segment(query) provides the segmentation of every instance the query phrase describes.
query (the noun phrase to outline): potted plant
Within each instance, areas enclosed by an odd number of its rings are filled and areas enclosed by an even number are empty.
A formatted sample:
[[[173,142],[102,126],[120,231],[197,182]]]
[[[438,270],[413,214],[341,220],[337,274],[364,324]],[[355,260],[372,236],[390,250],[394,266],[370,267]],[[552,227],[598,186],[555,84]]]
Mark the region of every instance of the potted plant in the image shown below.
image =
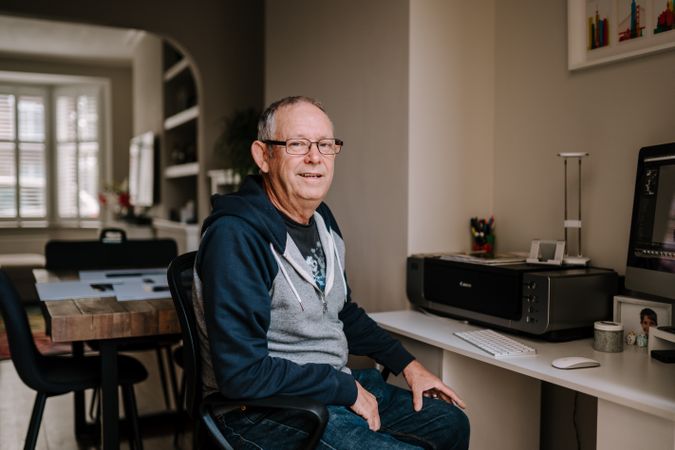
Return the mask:
[[[236,111],[224,121],[223,131],[215,143],[214,150],[218,155],[223,164],[224,168],[231,170],[236,184],[242,181],[245,176],[257,172],[257,167],[250,153],[251,144],[257,137],[257,125],[260,114],[258,110],[251,108]]]

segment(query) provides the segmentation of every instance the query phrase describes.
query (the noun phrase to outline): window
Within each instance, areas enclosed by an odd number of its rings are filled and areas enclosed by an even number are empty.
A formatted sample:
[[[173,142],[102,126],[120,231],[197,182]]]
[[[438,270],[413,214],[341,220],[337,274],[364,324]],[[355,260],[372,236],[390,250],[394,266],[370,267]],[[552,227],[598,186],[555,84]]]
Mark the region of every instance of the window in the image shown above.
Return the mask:
[[[94,219],[99,217],[98,193],[99,189],[99,105],[97,92],[90,90],[66,88],[59,88],[55,92],[56,152],[56,177],[58,181],[57,215],[61,219]]]
[[[0,219],[15,219],[19,218],[36,219],[45,219],[47,214],[46,187],[47,174],[46,165],[46,123],[45,119],[46,97],[46,90],[31,88],[0,89]]]
[[[99,219],[98,193],[99,188],[101,136],[100,127],[100,88],[87,86],[67,87],[0,86],[0,222],[6,226],[44,226],[49,223],[63,223],[76,224],[84,220]]]

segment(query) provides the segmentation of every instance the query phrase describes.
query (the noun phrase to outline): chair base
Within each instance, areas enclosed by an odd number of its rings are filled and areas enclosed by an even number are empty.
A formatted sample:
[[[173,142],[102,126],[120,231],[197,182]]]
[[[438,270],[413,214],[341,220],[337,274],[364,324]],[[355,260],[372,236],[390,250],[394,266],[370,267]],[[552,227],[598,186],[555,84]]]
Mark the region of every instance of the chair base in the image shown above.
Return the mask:
[[[121,386],[122,390],[125,420],[121,421],[121,428],[125,429],[128,433],[131,448],[135,450],[143,450],[142,440],[139,425],[139,421],[134,389],[132,385]],[[37,392],[24,444],[24,450],[34,450],[36,446],[46,402],[48,395],[42,392]],[[100,443],[100,423],[93,423],[86,427],[76,427],[76,438],[79,442],[86,440],[96,444]],[[86,431],[86,435],[82,433]]]

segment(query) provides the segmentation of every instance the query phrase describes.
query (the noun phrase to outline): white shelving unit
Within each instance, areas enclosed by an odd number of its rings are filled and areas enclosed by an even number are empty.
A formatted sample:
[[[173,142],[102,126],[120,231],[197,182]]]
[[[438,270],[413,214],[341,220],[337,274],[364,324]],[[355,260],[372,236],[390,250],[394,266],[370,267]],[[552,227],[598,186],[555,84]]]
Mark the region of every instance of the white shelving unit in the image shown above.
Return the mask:
[[[185,253],[191,251],[197,250],[199,246],[199,240],[200,226],[196,224],[189,224],[163,219],[153,219],[153,225],[157,238],[170,238],[175,240],[177,244],[179,254]]]
[[[165,168],[164,175],[167,179],[176,178],[191,176],[197,176],[199,169],[199,162],[193,162],[191,163],[187,163],[169,166]]]
[[[164,74],[164,81],[169,81],[185,70],[189,68],[189,63],[186,58],[182,58],[177,62],[167,69]]]
[[[215,170],[210,170],[207,174],[210,180],[211,190],[211,194],[220,193],[228,193],[233,191],[241,182],[241,178],[239,174],[235,173],[233,169],[219,169]]]
[[[163,45],[163,78],[164,114],[162,148],[162,185],[161,200],[165,210],[155,224],[156,229],[171,230],[171,234],[182,233],[181,242],[190,242],[189,248],[193,248],[195,232],[191,227],[198,217],[196,206],[197,204],[198,181],[200,173],[198,129],[199,119],[199,107],[195,79],[189,59],[166,41]]]
[[[165,119],[164,124],[164,130],[171,130],[180,126],[192,120],[197,120],[199,113],[198,106],[196,105],[184,110],[179,112]]]

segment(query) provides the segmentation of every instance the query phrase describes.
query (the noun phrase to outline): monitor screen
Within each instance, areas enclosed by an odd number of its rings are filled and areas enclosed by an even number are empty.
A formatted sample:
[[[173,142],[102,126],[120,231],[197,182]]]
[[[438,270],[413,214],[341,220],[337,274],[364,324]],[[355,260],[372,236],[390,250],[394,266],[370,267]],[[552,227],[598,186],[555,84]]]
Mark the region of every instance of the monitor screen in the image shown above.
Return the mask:
[[[134,206],[139,206],[148,207],[153,206],[155,200],[155,175],[156,167],[155,160],[156,156],[155,147],[155,135],[151,132],[147,132],[131,139],[130,146],[129,187],[130,203]]]
[[[640,150],[636,180],[626,274],[626,287],[632,290],[660,296],[675,300],[675,143],[655,146],[647,147]]]

